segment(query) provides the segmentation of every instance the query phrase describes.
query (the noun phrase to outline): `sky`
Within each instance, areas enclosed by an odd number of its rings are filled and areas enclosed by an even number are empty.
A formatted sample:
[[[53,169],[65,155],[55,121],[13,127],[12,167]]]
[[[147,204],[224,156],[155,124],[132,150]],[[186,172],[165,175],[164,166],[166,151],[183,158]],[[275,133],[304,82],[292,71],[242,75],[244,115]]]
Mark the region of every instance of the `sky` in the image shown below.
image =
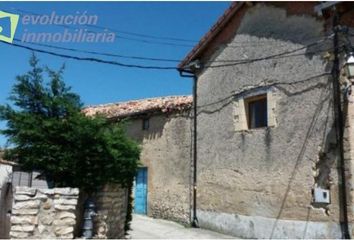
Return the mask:
[[[153,58],[162,58],[178,60],[183,59],[193,47],[218,19],[230,4],[230,2],[218,2],[0,2],[0,11],[20,15],[19,22],[16,29],[15,38],[21,41],[25,33],[37,33],[64,34],[65,27],[48,23],[44,16],[71,16],[76,17],[76,24],[70,24],[66,31],[73,34],[77,31],[82,31],[107,34],[114,31],[115,37],[113,42],[108,40],[95,42],[53,42],[43,41],[39,43],[60,47],[132,56],[139,56]],[[79,94],[85,106],[153,97],[175,95],[186,95],[192,93],[192,80],[187,78],[181,78],[176,70],[152,70],[129,68],[99,63],[73,60],[49,55],[42,53],[36,53],[42,65],[58,70],[65,63],[64,81],[71,87],[73,91]],[[28,60],[31,54],[30,50],[18,48],[10,44],[5,44],[0,41],[0,104],[11,103],[7,100],[16,76],[29,70]],[[93,57],[128,64],[150,65],[166,67],[176,67],[179,62],[160,62],[132,59],[125,59],[50,48],[22,42],[14,42],[19,44],[54,52],[82,57]],[[95,16],[91,20],[94,27],[78,24],[79,16]],[[0,25],[3,29],[2,34],[10,35],[8,18],[0,18]],[[0,149],[6,143],[6,139],[0,135]],[[167,40],[162,38],[176,38],[190,41]],[[4,128],[6,124],[0,121],[0,128]],[[37,17],[42,17],[42,22],[36,21]],[[82,23],[85,23],[85,18],[81,17]],[[150,38],[144,37],[140,35],[149,35]]]

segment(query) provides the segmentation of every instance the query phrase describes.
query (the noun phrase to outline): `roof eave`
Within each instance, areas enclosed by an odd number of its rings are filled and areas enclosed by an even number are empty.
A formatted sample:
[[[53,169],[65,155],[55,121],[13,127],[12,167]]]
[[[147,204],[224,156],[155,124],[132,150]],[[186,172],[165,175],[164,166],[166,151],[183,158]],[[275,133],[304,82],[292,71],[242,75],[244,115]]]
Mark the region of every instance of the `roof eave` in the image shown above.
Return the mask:
[[[244,2],[233,2],[231,5],[218,20],[212,27],[202,38],[199,42],[188,54],[181,62],[178,66],[179,71],[183,71],[190,62],[198,58],[200,55],[214,38],[218,35],[223,28],[240,8],[246,3]]]
[[[191,109],[191,104],[186,105],[178,109],[171,109],[168,111],[164,111],[161,109],[152,109],[138,112],[125,114],[113,116],[106,117],[110,120],[120,120],[130,118],[142,118],[147,115],[169,114],[179,112],[179,113],[187,111]]]

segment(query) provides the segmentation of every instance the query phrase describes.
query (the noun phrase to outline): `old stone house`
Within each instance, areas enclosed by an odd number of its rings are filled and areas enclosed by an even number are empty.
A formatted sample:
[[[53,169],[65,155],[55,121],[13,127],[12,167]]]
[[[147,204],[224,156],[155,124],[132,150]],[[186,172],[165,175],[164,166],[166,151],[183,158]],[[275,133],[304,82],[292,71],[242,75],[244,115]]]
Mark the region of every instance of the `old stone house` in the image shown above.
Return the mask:
[[[353,3],[287,2],[234,2],[231,6],[181,63],[179,67],[181,75],[195,75],[197,103],[197,158],[195,220],[202,227],[245,238],[338,238],[352,235],[354,219],[353,178],[353,136],[354,106],[349,77],[344,71],[349,41],[353,42],[354,12]]]
[[[134,191],[134,213],[145,214],[149,216],[168,219],[184,223],[189,223],[190,219],[190,194],[191,139],[190,111],[192,103],[192,96],[171,96],[138,100],[118,103],[100,105],[88,107],[83,110],[87,115],[101,114],[113,121],[120,121],[125,120],[125,126],[128,136],[135,140],[140,144],[142,152],[140,158],[141,166],[136,177]]]
[[[126,102],[86,107],[82,110],[89,116],[97,114],[101,114],[113,121],[123,121],[128,135],[139,143],[142,151],[140,158],[141,167],[137,175],[134,188],[134,212],[141,214],[146,214],[153,217],[168,219],[184,223],[190,223],[190,191],[191,140],[190,111],[192,103],[192,96],[172,96],[139,100]],[[31,187],[30,191],[47,192],[48,186],[47,182],[37,178],[38,172],[26,172],[21,170],[16,163],[0,159],[0,178],[1,182],[0,201],[0,234],[2,238],[25,236],[30,237],[54,237],[56,233],[48,230],[48,234],[39,234],[38,230],[41,225],[41,220],[28,227],[32,231],[18,232],[18,222],[12,222],[13,214],[9,214],[13,206],[14,190],[17,186],[26,187]],[[96,237],[121,238],[124,234],[124,223],[127,206],[127,191],[116,186],[105,186],[95,197],[98,216],[98,221],[95,225],[95,231]],[[80,196],[76,215],[76,223],[75,228],[71,228],[70,236],[80,236],[82,221],[83,203],[87,196]],[[39,212],[37,218],[46,215]],[[14,219],[22,216],[16,215]],[[51,225],[46,226],[52,230]],[[48,192],[54,191],[51,188]],[[103,216],[103,220],[99,217]]]

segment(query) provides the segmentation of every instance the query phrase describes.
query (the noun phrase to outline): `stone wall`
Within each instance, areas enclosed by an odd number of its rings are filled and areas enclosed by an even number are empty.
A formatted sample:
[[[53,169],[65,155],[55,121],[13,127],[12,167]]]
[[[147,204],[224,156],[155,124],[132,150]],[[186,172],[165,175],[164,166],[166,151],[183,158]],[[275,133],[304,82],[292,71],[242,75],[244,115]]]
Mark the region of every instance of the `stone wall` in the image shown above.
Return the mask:
[[[288,51],[297,50],[293,56],[267,59],[246,64],[236,64],[225,67],[205,68],[198,75],[198,184],[197,206],[200,226],[245,238],[317,238],[321,237],[332,238],[340,237],[338,181],[337,161],[339,156],[335,136],[331,77],[330,79],[331,62],[321,50],[331,47],[332,40],[325,41],[323,20],[308,15],[288,13],[284,8],[275,7],[268,4],[260,3],[251,6],[240,20],[236,35],[230,42],[220,46],[219,50],[209,59],[202,59],[202,61],[231,61],[235,59],[256,59]],[[269,102],[277,123],[267,127],[245,130],[237,125],[235,110],[238,99],[254,94],[260,90],[274,93],[274,97]],[[331,202],[327,204],[314,204],[312,190],[316,187],[329,189]],[[318,40],[324,40],[320,44],[310,47],[305,46]]]
[[[24,187],[15,187],[13,195],[13,203],[11,217],[11,224],[10,237],[13,238],[63,238],[73,238],[73,233],[76,220],[75,211],[78,198],[79,190],[75,188],[66,188],[40,189]]]
[[[144,167],[147,167],[148,178],[147,183],[147,215],[153,217],[167,219],[179,222],[186,223],[190,223],[190,193],[191,167],[191,119],[188,111],[181,112],[157,114],[140,118],[131,119],[127,125],[127,134],[134,139],[140,144],[142,151],[140,157],[140,161]],[[142,120],[149,117],[150,125],[148,130],[142,130]]]
[[[125,234],[124,229],[127,211],[128,192],[127,189],[123,188],[118,185],[111,184],[107,185],[96,194],[94,198],[96,203],[97,209],[97,215],[95,218],[95,227],[94,231],[95,235],[94,238],[110,238],[124,238]]]
[[[12,196],[13,201],[10,222],[10,238],[72,238],[81,236],[83,211],[84,203],[88,194],[80,194],[80,201],[79,198],[79,190],[75,188],[65,188],[43,189],[24,187],[15,187]],[[96,211],[97,215],[94,218],[94,237],[103,239],[108,238],[122,238],[126,235],[124,229],[127,211],[127,204],[128,196],[127,189],[123,188],[118,185],[111,184],[105,186],[92,197],[96,204]]]

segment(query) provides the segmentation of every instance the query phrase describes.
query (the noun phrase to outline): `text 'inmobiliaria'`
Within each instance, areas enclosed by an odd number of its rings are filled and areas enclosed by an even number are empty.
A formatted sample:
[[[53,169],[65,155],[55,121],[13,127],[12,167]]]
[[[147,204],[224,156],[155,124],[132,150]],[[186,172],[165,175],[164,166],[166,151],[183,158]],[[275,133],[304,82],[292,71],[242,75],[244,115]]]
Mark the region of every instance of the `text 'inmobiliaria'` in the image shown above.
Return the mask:
[[[21,40],[23,42],[35,42],[37,43],[42,42],[85,43],[111,43],[115,41],[116,34],[106,29],[91,31],[86,28],[88,27],[97,25],[98,21],[98,15],[88,15],[86,11],[82,13],[78,12],[74,14],[64,15],[59,15],[54,12],[48,15],[23,15],[21,19],[22,23],[25,28]],[[45,25],[61,26],[65,28],[61,31],[55,31],[41,32],[33,32],[29,31],[26,27],[30,25],[46,26]]]

